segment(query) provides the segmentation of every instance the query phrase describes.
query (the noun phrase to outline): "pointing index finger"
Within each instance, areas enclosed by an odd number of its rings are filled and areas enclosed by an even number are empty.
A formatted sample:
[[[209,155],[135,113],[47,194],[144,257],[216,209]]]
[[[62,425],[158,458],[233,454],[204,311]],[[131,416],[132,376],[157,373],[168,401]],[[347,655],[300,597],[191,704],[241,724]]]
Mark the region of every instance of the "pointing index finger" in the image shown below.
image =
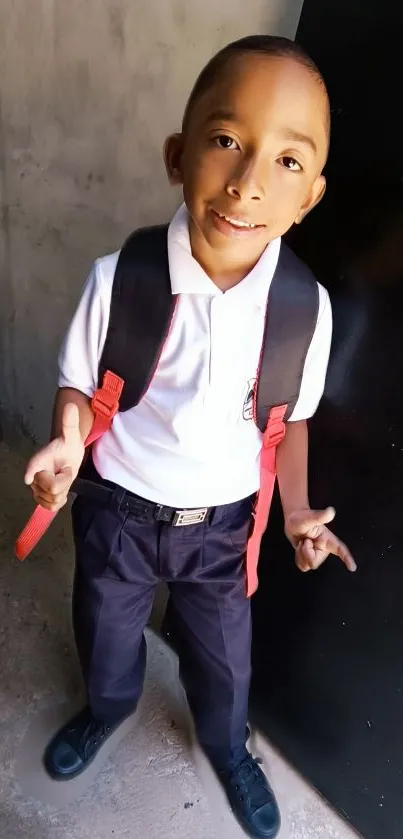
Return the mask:
[[[331,552],[340,558],[350,572],[354,572],[358,569],[355,561],[352,555],[349,550],[345,544],[335,537]]]

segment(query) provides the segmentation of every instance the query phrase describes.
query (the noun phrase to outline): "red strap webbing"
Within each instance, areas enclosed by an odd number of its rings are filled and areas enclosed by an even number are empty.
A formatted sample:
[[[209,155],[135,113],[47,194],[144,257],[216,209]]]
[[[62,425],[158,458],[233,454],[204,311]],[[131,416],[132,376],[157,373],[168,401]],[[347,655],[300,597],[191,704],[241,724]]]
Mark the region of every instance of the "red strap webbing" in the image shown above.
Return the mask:
[[[247,596],[251,597],[258,587],[258,577],[257,573],[261,540],[266,529],[273,496],[276,478],[276,453],[277,447],[284,438],[286,429],[284,421],[287,405],[282,405],[271,409],[263,439],[260,461],[260,488],[255,505],[253,529],[247,544],[246,565],[246,588]]]
[[[94,415],[94,421],[90,432],[85,442],[85,447],[89,446],[103,435],[111,427],[113,419],[119,408],[119,402],[124,383],[122,379],[108,370],[104,376],[102,387],[94,393],[91,404]],[[18,559],[22,561],[27,557],[45,533],[57,514],[38,505],[16,541],[15,546],[15,553]]]

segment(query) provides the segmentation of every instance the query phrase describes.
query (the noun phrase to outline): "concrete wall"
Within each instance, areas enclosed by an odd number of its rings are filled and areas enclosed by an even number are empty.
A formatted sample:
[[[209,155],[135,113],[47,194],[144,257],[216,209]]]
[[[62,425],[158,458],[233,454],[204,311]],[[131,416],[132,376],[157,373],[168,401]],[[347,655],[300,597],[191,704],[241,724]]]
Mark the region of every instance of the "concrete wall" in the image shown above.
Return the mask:
[[[59,343],[93,258],[118,248],[127,232],[139,224],[165,220],[179,200],[179,194],[169,190],[162,166],[161,147],[166,134],[178,128],[185,100],[201,66],[220,46],[237,37],[259,31],[294,36],[303,0],[297,0],[161,0],[2,0],[0,7],[0,186],[1,196],[0,259],[0,409],[5,436],[17,428],[39,442],[46,437],[56,377],[56,362]]]

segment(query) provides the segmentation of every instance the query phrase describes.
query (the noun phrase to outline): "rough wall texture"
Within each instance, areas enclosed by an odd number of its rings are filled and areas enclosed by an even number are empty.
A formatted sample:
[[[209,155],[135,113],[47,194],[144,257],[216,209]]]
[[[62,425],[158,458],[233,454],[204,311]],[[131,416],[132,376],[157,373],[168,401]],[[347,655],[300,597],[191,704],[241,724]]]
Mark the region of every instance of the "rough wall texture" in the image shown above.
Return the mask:
[[[221,4],[213,0],[85,0],[2,0],[0,7],[0,403],[3,430],[19,429],[38,441],[47,435],[52,397],[56,381],[56,362],[59,343],[93,259],[119,246],[126,233],[140,223],[153,223],[166,219],[180,197],[166,185],[160,150],[166,134],[178,128],[184,103],[198,71],[210,55],[229,40],[256,31],[294,36],[303,0],[234,0]]]

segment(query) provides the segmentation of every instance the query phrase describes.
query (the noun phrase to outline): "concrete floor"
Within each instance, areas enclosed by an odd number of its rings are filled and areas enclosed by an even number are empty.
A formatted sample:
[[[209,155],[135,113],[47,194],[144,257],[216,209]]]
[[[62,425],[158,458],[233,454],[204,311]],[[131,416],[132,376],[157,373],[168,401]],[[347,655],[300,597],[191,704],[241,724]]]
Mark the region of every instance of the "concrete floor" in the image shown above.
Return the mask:
[[[223,795],[204,758],[195,745],[186,704],[178,682],[176,659],[152,630],[148,629],[149,659],[148,674],[143,700],[137,714],[121,727],[84,777],[68,784],[51,783],[41,769],[41,753],[50,734],[81,703],[81,683],[73,645],[70,622],[70,597],[73,557],[67,512],[60,515],[34,556],[21,565],[13,557],[12,542],[31,508],[30,498],[22,483],[24,460],[0,444],[0,552],[0,594],[2,602],[0,640],[0,839],[111,839],[236,839],[243,836],[229,811]],[[252,736],[252,749],[262,755],[282,809],[283,821],[281,839],[353,839],[354,834],[255,731]],[[158,622],[158,603],[154,615],[154,625]]]

